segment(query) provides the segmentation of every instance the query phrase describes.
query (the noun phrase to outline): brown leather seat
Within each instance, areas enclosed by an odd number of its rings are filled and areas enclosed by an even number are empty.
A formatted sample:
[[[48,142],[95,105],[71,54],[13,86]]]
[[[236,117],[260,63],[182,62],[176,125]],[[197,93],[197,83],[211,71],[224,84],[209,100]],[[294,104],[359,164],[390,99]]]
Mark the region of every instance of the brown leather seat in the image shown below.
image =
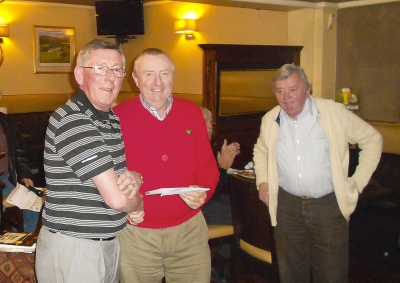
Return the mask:
[[[233,278],[232,282],[239,282],[240,277],[246,274],[256,274],[260,277],[265,279],[269,282],[279,282],[278,270],[276,258],[275,243],[268,208],[259,198],[258,191],[256,187],[255,180],[248,179],[235,175],[230,175],[231,191],[231,201],[233,222],[234,226],[235,246],[233,257]]]

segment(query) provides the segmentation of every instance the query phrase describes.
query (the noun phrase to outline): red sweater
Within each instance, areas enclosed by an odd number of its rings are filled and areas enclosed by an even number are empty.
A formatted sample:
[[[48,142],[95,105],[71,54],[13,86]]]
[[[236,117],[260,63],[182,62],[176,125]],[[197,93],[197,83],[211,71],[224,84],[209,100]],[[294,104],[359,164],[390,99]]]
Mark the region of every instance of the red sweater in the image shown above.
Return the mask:
[[[139,191],[143,195],[145,216],[143,222],[137,227],[154,228],[165,228],[178,225],[186,221],[198,213],[199,209],[193,210],[188,207],[178,195],[168,196],[153,195],[145,196],[146,191],[169,187],[187,187],[191,185],[196,185],[211,189],[207,193],[207,201],[212,195],[219,178],[219,173],[207,134],[206,127],[202,113],[198,106],[191,102],[174,97],[172,108],[164,120],[160,121],[156,118],[141,104],[140,96],[117,105],[113,110],[120,117],[122,133],[125,145],[127,164],[128,169],[142,173],[144,183]]]

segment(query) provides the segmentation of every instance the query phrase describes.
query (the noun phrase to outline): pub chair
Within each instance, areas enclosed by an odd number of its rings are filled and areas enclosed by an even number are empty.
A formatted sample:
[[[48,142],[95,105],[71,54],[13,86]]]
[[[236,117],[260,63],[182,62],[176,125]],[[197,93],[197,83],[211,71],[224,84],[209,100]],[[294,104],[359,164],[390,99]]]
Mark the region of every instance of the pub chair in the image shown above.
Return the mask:
[[[231,236],[233,236],[234,232],[233,231],[233,226],[231,225],[223,225],[213,224],[209,224],[208,226],[209,236],[209,240],[219,239]]]
[[[232,255],[233,267],[232,282],[239,282],[240,278],[244,276],[255,275],[263,279],[267,282],[279,282],[278,269],[276,257],[275,243],[273,233],[273,228],[271,224],[268,208],[259,198],[258,189],[257,191],[255,180],[246,178],[236,175],[230,175],[232,216],[234,227],[235,248]]]

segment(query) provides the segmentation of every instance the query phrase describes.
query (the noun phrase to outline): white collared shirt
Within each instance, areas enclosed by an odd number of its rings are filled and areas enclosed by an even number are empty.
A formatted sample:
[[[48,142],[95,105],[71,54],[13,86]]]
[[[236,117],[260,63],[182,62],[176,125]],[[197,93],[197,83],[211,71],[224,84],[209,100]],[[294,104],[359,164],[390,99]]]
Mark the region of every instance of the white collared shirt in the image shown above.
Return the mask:
[[[333,183],[330,158],[330,151],[329,142],[326,135],[318,121],[318,110],[310,98],[308,98],[301,113],[297,116],[297,121],[292,120],[282,108],[280,112],[280,128],[278,141],[276,151],[279,180],[279,185],[288,192],[294,195],[301,196],[308,196],[318,198],[333,192]]]
[[[160,115],[159,114],[156,108],[150,105],[144,98],[142,94],[140,94],[140,99],[142,104],[152,115],[158,119],[158,120],[163,121],[171,109],[172,107],[173,102],[173,98],[172,94],[169,95],[167,99],[167,101],[168,105],[166,110],[165,111],[162,116]]]

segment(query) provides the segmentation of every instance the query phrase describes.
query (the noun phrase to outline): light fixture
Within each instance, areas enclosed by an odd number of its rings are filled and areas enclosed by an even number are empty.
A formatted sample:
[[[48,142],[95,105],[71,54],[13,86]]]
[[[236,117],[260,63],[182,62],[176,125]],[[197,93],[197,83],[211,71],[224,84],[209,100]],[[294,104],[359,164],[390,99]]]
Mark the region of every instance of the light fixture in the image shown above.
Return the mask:
[[[175,20],[174,25],[174,29],[175,33],[181,33],[185,34],[185,38],[188,39],[194,39],[194,33],[196,30],[196,20],[194,19],[178,19],[180,20]]]
[[[2,49],[1,45],[3,42],[3,38],[1,37],[8,37],[9,35],[9,26],[7,25],[0,25],[0,65],[1,67],[4,57],[3,49]]]

